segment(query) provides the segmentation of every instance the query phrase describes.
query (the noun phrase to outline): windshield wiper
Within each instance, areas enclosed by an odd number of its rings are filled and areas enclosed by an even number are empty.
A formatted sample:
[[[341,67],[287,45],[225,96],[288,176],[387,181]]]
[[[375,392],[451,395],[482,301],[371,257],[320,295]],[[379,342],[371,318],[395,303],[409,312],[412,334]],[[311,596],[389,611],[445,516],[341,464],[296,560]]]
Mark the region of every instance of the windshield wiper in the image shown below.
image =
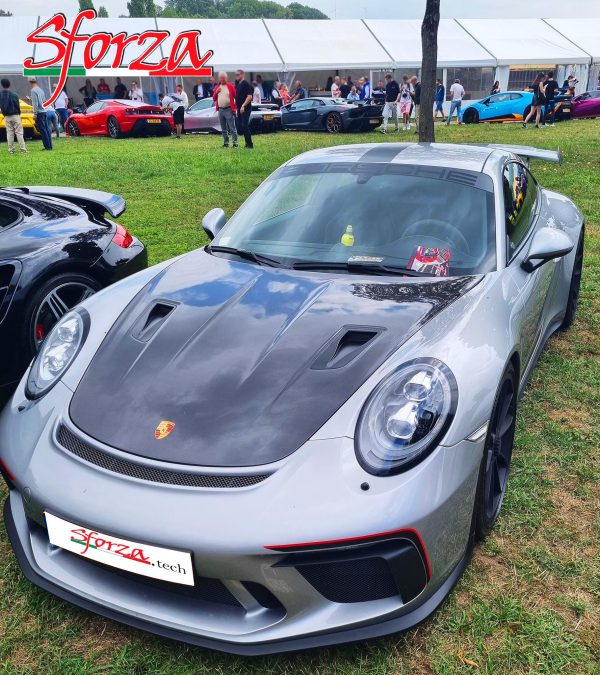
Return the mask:
[[[339,262],[298,261],[292,265],[292,269],[312,271],[339,271],[360,272],[383,275],[396,275],[412,277],[427,277],[432,278],[431,274],[408,269],[404,267],[385,265],[381,263],[361,262],[357,261]]]
[[[283,264],[281,261],[250,251],[233,247],[214,245],[209,245],[205,248],[210,254],[215,252],[235,255],[243,259],[251,261],[261,265],[265,265],[275,267],[279,267]]]

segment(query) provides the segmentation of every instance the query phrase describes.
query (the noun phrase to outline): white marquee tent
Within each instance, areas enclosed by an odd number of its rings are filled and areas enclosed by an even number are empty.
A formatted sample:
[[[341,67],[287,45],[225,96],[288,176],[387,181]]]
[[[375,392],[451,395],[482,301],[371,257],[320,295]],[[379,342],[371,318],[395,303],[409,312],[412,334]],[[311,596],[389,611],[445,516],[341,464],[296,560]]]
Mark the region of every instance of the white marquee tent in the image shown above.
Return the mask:
[[[239,19],[165,19],[139,18],[98,19],[84,24],[80,32],[139,33],[149,29],[167,29],[172,34],[164,48],[168,50],[178,32],[191,29],[201,30],[200,51],[213,50],[214,54],[209,63],[216,71],[243,68],[250,73],[261,73],[271,80],[278,75],[290,79],[295,72],[312,73],[303,77],[305,84],[319,83],[336,72],[358,74],[389,69],[418,68],[421,60],[420,20],[338,20],[322,21]],[[527,71],[542,67],[558,67],[558,77],[574,71],[580,81],[579,90],[584,91],[589,82],[595,84],[600,62],[600,18],[574,18],[567,21],[548,19],[442,19],[439,30],[438,67],[448,76],[464,76],[462,69],[485,69],[487,78],[494,76],[504,89],[508,86],[510,73],[521,68],[524,81],[529,78]],[[33,47],[26,42],[26,36],[45,19],[38,17],[0,17],[2,36],[0,43],[0,74],[22,74],[23,59],[33,55]],[[36,63],[54,53],[53,47],[36,46]],[[126,62],[140,54],[142,47],[130,44],[126,50]],[[78,45],[72,62],[73,66],[82,66],[82,48]],[[113,49],[100,65],[105,68],[112,64]],[[149,89],[160,85],[154,82],[146,85]]]

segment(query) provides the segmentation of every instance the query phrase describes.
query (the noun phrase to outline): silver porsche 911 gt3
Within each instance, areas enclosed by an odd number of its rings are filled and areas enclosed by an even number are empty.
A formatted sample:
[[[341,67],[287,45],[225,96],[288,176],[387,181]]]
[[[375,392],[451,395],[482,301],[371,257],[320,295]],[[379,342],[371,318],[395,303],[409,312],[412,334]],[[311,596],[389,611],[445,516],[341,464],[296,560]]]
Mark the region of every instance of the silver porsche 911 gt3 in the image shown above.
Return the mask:
[[[332,147],[303,154],[281,167],[262,184],[227,223],[221,210],[210,211],[203,222],[212,244],[142,272],[92,297],[57,322],[0,420],[0,466],[10,490],[5,512],[8,534],[25,575],[41,587],[77,605],[157,634],[244,655],[277,652],[379,636],[413,627],[438,607],[465,568],[473,542],[489,533],[500,511],[510,466],[518,398],[549,335],[574,321],[583,257],[583,218],[570,199],[540,187],[527,166],[530,158],[559,162],[559,153],[523,147],[387,144]]]

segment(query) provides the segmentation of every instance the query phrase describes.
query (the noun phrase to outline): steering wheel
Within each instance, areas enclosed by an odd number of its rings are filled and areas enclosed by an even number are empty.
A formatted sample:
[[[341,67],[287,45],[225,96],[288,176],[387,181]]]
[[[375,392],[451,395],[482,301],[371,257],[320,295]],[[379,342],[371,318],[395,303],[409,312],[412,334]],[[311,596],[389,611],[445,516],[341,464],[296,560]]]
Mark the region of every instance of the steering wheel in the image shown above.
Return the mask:
[[[470,247],[468,242],[464,235],[457,229],[444,221],[431,218],[425,218],[414,222],[408,226],[404,233],[402,238],[412,237],[431,238],[443,241],[455,248],[462,251],[470,256]]]

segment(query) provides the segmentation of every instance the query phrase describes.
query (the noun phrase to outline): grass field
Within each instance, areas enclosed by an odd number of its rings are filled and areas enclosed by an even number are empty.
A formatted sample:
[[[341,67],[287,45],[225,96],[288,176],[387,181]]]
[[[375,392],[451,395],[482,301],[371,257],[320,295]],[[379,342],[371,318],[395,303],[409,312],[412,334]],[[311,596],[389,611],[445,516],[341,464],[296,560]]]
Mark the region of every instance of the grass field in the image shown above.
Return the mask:
[[[106,673],[241,674],[398,675],[406,673],[464,673],[477,670],[492,673],[599,673],[600,629],[600,491],[599,487],[600,401],[600,121],[566,122],[545,130],[509,125],[438,128],[437,141],[516,143],[563,149],[565,165],[532,164],[541,184],[569,195],[582,208],[587,224],[585,267],[579,316],[572,329],[551,339],[521,404],[511,480],[499,524],[484,545],[477,548],[470,567],[447,602],[431,620],[407,634],[361,644],[294,655],[249,660],[220,655],[154,637],[82,612],[33,587],[22,576],[0,524],[0,673]],[[256,137],[256,150],[222,150],[219,137],[193,136],[177,141],[170,139],[60,139],[52,153],[42,152],[40,143],[30,143],[30,155],[9,157],[3,145],[0,154],[0,185],[52,183],[101,189],[123,194],[129,207],[120,221],[146,242],[152,264],[207,243],[199,224],[204,212],[219,205],[230,215],[245,198],[277,165],[304,150],[333,144],[414,139],[413,134],[331,136],[298,132]]]

